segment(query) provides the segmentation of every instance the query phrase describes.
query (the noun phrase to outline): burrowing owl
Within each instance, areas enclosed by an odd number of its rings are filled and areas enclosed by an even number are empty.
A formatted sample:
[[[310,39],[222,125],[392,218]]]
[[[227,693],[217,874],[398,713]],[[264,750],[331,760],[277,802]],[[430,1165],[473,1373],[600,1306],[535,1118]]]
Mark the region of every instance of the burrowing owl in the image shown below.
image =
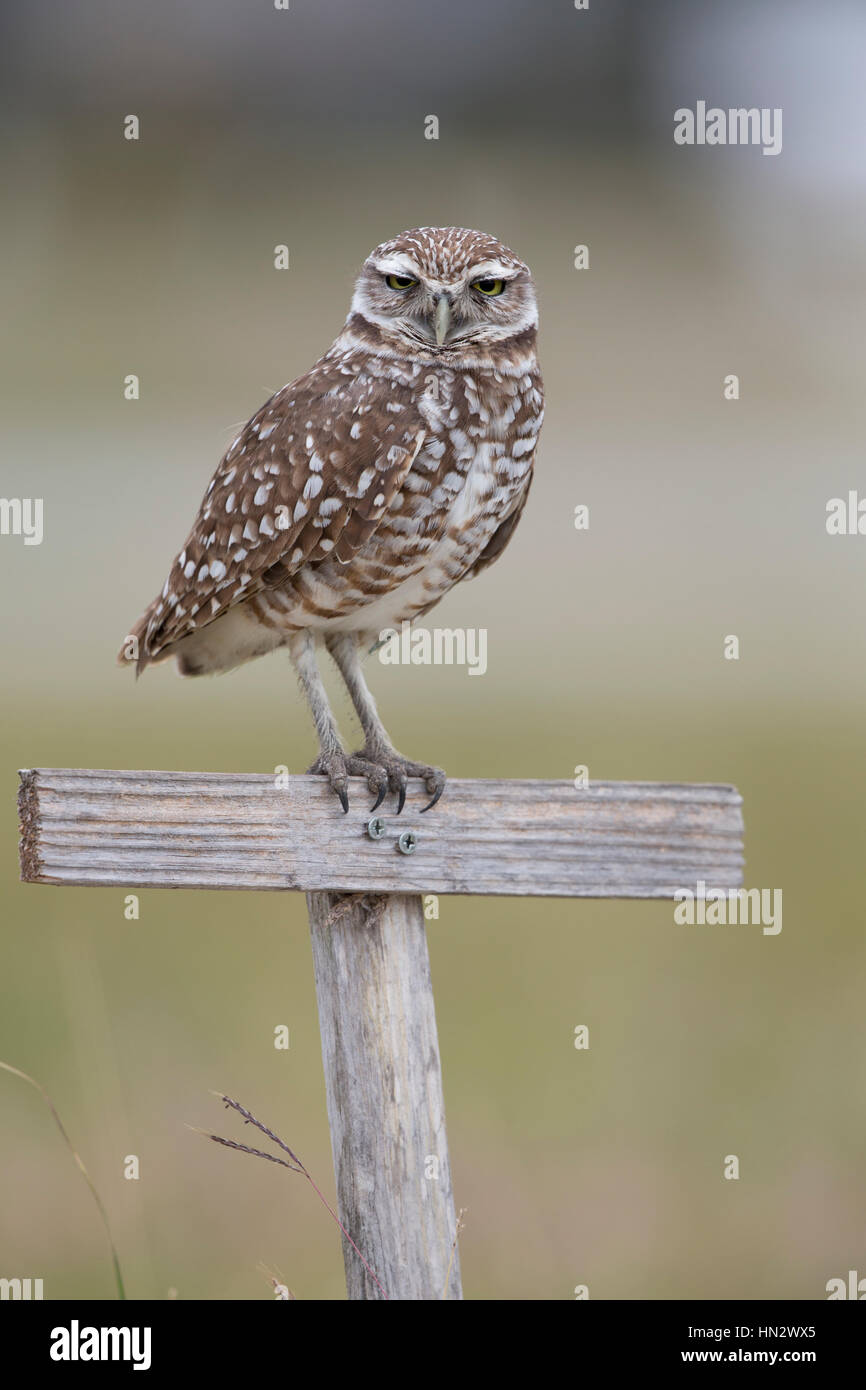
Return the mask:
[[[311,771],[325,774],[346,811],[349,775],[364,777],[380,805],[389,788],[404,806],[408,776],[422,778],[435,805],[446,782],[442,770],[407,760],[393,748],[361,671],[361,653],[375,645],[380,631],[425,614],[460,580],[476,575],[502,553],[526,504],[543,410],[542,384],[536,358],[537,306],[529,267],[496,238],[478,231],[450,227],[412,229],[377,247],[363,264],[345,326],[327,352],[307,373],[272,396],[235,438],[210,482],[198,516],[163,588],[124,642],[120,660],[134,659],[139,672],[151,662],[175,656],[183,676],[222,672],[280,646],[287,647],[312,711],[321,752]],[[366,738],[361,752],[349,755],[343,749],[318,670],[315,647],[322,639],[344,678]]]

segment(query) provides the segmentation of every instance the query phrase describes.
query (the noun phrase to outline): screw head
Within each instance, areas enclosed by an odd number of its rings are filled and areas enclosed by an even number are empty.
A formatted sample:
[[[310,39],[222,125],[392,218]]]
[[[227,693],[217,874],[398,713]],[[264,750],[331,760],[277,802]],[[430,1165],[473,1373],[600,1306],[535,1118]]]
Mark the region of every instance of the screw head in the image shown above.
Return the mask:
[[[371,818],[367,825],[367,832],[369,837],[374,840],[382,838],[386,832],[386,825],[384,819],[379,816]]]
[[[416,850],[418,841],[415,832],[408,830],[401,833],[397,842],[397,846],[400,852],[406,855],[413,854]]]

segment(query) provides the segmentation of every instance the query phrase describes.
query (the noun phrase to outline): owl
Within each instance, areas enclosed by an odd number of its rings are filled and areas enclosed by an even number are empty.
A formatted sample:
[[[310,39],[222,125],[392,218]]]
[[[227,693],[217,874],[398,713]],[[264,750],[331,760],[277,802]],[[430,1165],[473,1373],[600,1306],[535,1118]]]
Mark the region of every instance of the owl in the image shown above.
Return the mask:
[[[362,265],[344,328],[312,369],[271,396],[234,439],[209,484],[194,525],[161,590],[125,639],[119,660],[134,662],[139,673],[150,663],[174,657],[184,677],[223,672],[279,647],[286,647],[311,710],[320,752],[310,771],[324,775],[346,812],[350,776],[365,778],[377,808],[390,791],[403,811],[409,778],[422,779],[433,807],[446,785],[443,770],[402,757],[388,738],[362,670],[362,657],[375,647],[381,631],[424,616],[459,581],[477,575],[499,556],[512,536],[527,499],[543,411],[543,388],[536,357],[537,303],[528,265],[491,234],[454,227],[414,228],[378,246]],[[316,654],[321,644],[329,651],[347,687],[365,737],[359,752],[345,752],[321,679]]]

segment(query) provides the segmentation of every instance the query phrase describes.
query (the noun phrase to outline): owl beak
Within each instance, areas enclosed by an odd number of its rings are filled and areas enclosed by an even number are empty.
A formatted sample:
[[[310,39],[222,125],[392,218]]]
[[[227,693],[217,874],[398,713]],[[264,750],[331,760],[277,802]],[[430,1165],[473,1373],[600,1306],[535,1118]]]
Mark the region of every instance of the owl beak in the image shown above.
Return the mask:
[[[434,325],[437,345],[442,346],[446,339],[451,323],[451,306],[447,295],[443,294],[436,298],[434,317]]]

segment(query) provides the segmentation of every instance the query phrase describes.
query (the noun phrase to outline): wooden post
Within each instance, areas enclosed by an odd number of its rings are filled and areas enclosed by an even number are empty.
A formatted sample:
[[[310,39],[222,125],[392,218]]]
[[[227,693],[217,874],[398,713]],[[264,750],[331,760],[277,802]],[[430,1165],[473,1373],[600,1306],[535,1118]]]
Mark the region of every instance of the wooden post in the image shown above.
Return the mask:
[[[370,838],[367,786],[354,778],[346,817],[321,778],[298,776],[278,785],[267,775],[41,769],[20,774],[21,878],[34,884],[298,890],[307,892],[333,1154],[341,1220],[392,1299],[462,1298],[439,1056],[421,893],[595,897],[672,898],[677,888],[738,888],[742,880],[742,801],[734,787],[600,782],[578,791],[568,782],[451,781],[441,802],[424,818],[412,813],[412,797],[422,804],[421,784],[412,785],[406,811],[398,818],[381,808],[384,835]],[[351,1300],[384,1297],[345,1238],[346,1283]],[[398,836],[407,829],[415,836],[412,854],[398,853]]]
[[[456,1222],[446,1135],[441,1070],[422,902],[418,896],[390,896],[368,906],[321,892],[307,895],[310,920],[331,1138],[341,1220],[393,1298],[424,1300],[462,1297],[456,1252],[448,1276]],[[343,1245],[349,1299],[372,1299],[383,1296],[344,1237]]]

